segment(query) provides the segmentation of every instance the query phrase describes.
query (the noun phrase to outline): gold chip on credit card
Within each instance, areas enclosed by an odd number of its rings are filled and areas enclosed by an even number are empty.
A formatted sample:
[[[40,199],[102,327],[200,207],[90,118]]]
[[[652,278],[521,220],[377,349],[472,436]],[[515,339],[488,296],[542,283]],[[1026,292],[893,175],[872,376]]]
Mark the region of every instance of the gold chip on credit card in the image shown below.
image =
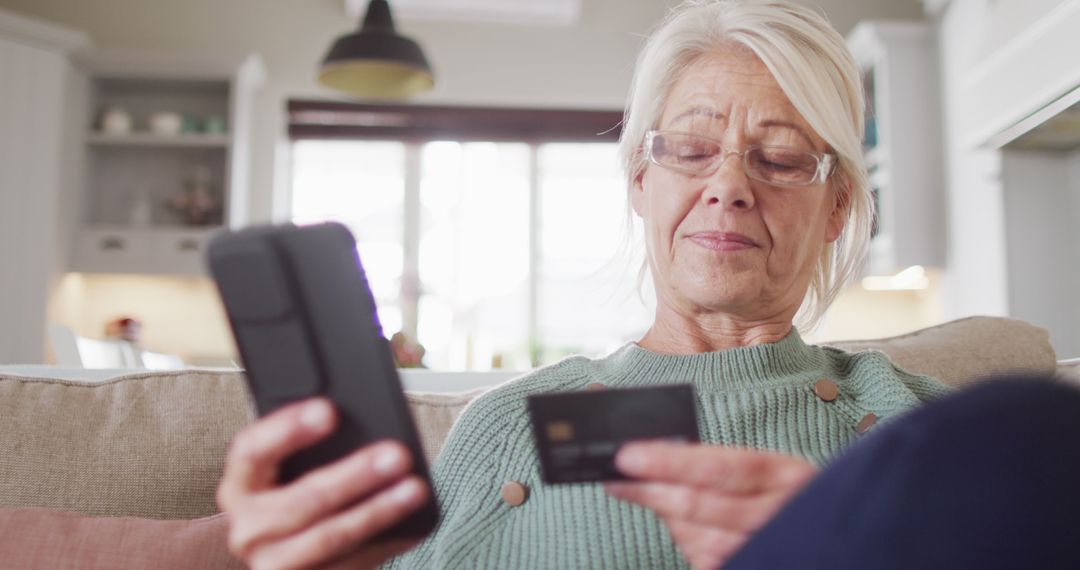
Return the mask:
[[[564,421],[554,421],[548,423],[547,427],[548,439],[552,441],[568,441],[573,439],[573,426],[570,422]]]

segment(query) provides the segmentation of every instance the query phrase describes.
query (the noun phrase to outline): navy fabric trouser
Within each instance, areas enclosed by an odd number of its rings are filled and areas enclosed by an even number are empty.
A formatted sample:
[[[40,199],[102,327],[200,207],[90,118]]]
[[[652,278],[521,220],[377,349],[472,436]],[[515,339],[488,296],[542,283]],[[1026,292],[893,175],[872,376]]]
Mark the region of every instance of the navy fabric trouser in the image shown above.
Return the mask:
[[[1080,390],[1044,379],[1011,377],[991,380],[929,404],[881,427],[835,459],[724,566],[724,570],[843,569],[1080,569]]]

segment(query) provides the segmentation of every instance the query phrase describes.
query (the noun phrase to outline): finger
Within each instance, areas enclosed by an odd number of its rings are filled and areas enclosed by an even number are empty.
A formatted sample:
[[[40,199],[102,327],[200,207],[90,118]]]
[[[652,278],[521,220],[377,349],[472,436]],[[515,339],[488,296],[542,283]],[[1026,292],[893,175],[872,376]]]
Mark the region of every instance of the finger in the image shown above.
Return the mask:
[[[230,531],[229,540],[230,550],[242,557],[260,543],[294,533],[357,502],[362,498],[386,486],[407,474],[412,467],[412,458],[403,444],[393,441],[384,441],[366,447],[334,463],[311,472],[283,488],[265,493],[253,500],[245,517],[237,517]]]
[[[787,455],[738,448],[664,442],[635,442],[623,446],[616,455],[616,467],[625,474],[638,479],[711,486],[730,493],[753,493],[778,488],[792,487],[799,488],[816,473],[815,468],[803,460]]]
[[[720,567],[745,544],[750,535],[695,524],[686,521],[663,519],[676,545],[693,568],[713,570]]]
[[[428,488],[419,477],[411,476],[358,505],[286,539],[265,545],[253,551],[248,561],[254,568],[290,568],[307,567],[329,562],[352,552],[423,505],[429,496]]]
[[[662,518],[676,519],[742,533],[753,532],[763,526],[784,503],[786,496],[773,493],[754,495],[732,495],[716,492],[707,488],[663,483],[619,483],[605,485],[605,490],[614,497],[644,506],[654,511]]]
[[[275,486],[280,462],[291,454],[316,442],[333,431],[336,418],[333,406],[322,397],[288,405],[268,415],[241,431],[234,439],[227,456],[225,470],[219,489],[219,506],[226,510],[226,503],[233,497]]]

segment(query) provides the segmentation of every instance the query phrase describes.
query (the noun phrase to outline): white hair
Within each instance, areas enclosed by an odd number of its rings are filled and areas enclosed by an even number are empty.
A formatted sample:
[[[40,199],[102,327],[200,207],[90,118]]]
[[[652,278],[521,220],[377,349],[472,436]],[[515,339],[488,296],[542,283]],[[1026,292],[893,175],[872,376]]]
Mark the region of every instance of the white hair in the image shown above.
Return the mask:
[[[803,331],[813,329],[844,285],[860,271],[870,240],[874,208],[863,158],[861,141],[864,125],[864,100],[859,70],[842,37],[820,13],[785,0],[690,0],[675,8],[648,40],[639,56],[625,114],[619,149],[620,159],[628,177],[628,194],[647,165],[643,147],[646,131],[656,128],[674,85],[688,68],[702,56],[731,48],[734,43],[749,49],[765,64],[797,111],[838,157],[838,165],[830,180],[848,214],[840,239],[825,245],[794,323]]]

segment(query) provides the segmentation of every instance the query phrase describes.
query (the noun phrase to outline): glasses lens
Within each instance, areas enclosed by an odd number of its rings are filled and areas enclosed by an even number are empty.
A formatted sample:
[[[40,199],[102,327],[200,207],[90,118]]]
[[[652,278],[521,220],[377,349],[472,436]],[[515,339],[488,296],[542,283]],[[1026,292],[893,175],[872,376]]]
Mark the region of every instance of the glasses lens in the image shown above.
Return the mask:
[[[652,139],[651,154],[653,160],[662,166],[685,172],[693,173],[702,172],[708,169],[714,160],[723,151],[719,145],[711,141],[693,136],[674,133],[655,133]]]
[[[781,147],[760,147],[748,150],[746,157],[749,175],[765,182],[778,185],[808,185],[813,183],[816,178],[818,163],[817,157],[813,154],[793,149]]]

